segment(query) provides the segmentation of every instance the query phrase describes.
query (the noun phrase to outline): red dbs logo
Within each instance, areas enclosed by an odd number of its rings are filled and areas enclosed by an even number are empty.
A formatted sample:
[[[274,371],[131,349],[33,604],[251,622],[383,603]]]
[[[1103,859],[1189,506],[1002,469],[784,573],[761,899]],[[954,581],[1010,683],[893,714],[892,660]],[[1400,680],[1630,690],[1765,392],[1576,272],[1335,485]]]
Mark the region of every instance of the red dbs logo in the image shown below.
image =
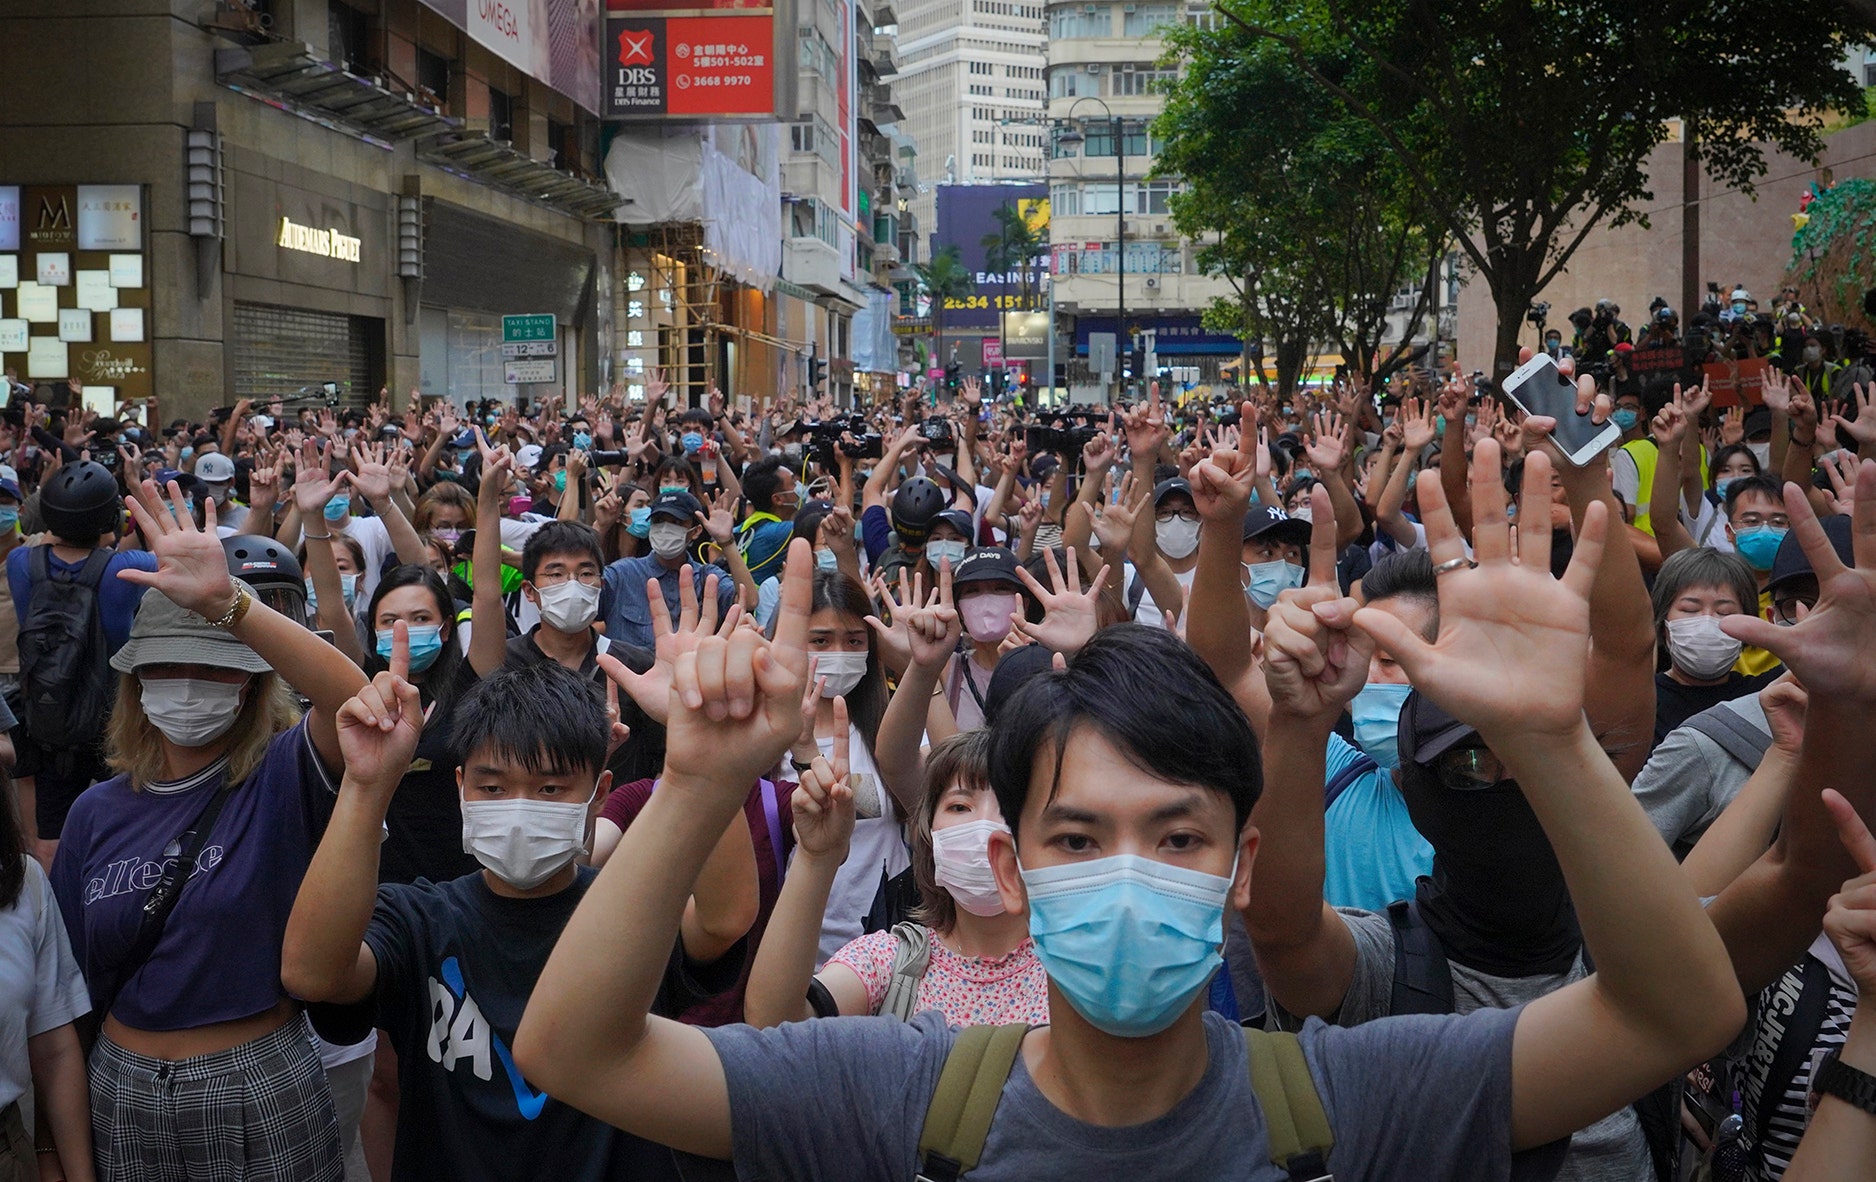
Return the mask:
[[[619,58],[619,65],[653,64],[653,34],[652,30],[634,31],[626,30],[619,34],[620,51]]]

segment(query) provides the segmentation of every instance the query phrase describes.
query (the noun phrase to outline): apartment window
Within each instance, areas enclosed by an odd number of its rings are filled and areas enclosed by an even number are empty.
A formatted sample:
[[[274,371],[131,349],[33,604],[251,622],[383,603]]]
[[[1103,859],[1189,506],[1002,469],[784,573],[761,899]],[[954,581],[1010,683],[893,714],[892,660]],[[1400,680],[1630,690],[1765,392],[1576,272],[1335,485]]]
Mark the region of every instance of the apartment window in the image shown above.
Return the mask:
[[[1053,99],[1098,94],[1099,76],[1086,74],[1079,66],[1063,66],[1055,69],[1049,78],[1049,94]]]
[[[491,86],[489,90],[489,136],[494,140],[513,141],[513,124],[514,102],[511,96]]]
[[[1086,140],[1081,152],[1088,158],[1111,157],[1115,154],[1111,123],[1103,120],[1091,122],[1084,128]],[[1144,127],[1137,125],[1125,126],[1123,143],[1124,155],[1131,157],[1158,155],[1158,140],[1150,141]]]
[[[1143,37],[1154,35],[1160,27],[1174,22],[1179,19],[1179,13],[1173,6],[1162,4],[1135,4],[1124,6],[1123,19],[1123,35],[1129,37]]]
[[[1052,39],[1068,39],[1112,36],[1111,6],[1103,4],[1086,4],[1082,5],[1070,5],[1051,12],[1049,34]]]
[[[1112,74],[1114,94],[1118,96],[1137,96],[1163,92],[1177,77],[1177,72],[1172,70],[1158,70],[1147,68],[1125,68],[1117,70]]]
[[[1132,188],[1129,212],[1140,215],[1164,215],[1169,213],[1169,197],[1178,191],[1178,184],[1170,181],[1139,182]]]
[[[416,84],[427,100],[439,110],[444,109],[448,101],[450,82],[450,63],[444,56],[419,47],[416,56]]]
[[[969,62],[969,73],[975,75],[988,76],[994,74],[994,67],[991,63],[983,62]]]
[[[968,93],[972,96],[989,97],[993,97],[993,87],[973,84],[968,87]]]

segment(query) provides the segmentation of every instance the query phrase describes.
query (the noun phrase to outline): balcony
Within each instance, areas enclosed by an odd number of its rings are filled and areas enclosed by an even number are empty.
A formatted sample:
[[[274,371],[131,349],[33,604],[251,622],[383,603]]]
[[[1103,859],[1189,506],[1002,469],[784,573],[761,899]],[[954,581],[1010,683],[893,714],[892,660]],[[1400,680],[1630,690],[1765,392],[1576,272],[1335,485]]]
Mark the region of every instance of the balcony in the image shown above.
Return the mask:
[[[387,149],[400,142],[457,131],[463,122],[441,114],[422,95],[389,89],[383,80],[356,75],[316,54],[310,45],[297,42],[273,42],[250,47],[217,49],[214,57],[218,83],[288,113]]]
[[[862,88],[863,105],[870,108],[867,113],[875,124],[901,122],[905,117],[904,111],[895,103],[889,86],[882,84],[872,84]]]
[[[840,257],[837,247],[820,238],[811,236],[796,236],[786,240],[783,263],[783,278],[791,283],[823,295],[837,296],[842,291]]]
[[[625,201],[605,183],[562,171],[517,149],[505,141],[489,139],[485,134],[453,132],[428,138],[417,145],[417,159],[478,183],[500,189],[529,201],[585,220],[609,220]]]

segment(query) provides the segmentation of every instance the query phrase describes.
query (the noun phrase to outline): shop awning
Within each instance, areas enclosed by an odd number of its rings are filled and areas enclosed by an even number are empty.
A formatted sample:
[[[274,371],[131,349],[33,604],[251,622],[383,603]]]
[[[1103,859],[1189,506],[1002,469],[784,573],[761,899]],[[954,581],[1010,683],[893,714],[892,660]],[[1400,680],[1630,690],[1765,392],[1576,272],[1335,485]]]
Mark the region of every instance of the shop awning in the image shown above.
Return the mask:
[[[458,129],[462,122],[437,113],[416,96],[391,90],[379,81],[350,73],[340,66],[324,59],[309,45],[297,42],[276,42],[241,48],[219,48],[215,55],[217,79],[222,85],[309,120],[387,147],[394,143]]]
[[[564,172],[507,144],[480,133],[451,132],[424,139],[417,147],[418,158],[471,180],[513,193],[522,198],[581,218],[609,220],[627,200],[606,185]]]

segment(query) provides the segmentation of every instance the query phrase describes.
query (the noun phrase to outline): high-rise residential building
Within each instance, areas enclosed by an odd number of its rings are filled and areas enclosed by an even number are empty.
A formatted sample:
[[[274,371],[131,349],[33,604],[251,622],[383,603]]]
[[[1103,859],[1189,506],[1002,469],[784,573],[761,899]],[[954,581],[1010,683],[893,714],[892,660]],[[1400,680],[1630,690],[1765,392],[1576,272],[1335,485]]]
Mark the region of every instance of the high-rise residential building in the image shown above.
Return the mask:
[[[1175,72],[1161,64],[1161,30],[1174,22],[1216,20],[1210,8],[1181,0],[1121,3],[1110,0],[1055,0],[1047,5],[1047,116],[1050,126],[1051,266],[1057,328],[1069,387],[1089,397],[1097,392],[1101,345],[1110,334],[1117,338],[1116,374],[1128,369],[1129,345],[1138,360],[1132,369],[1173,368],[1175,376],[1197,381],[1211,378],[1241,352],[1236,337],[1203,331],[1199,314],[1215,298],[1231,291],[1226,281],[1197,273],[1193,263],[1194,246],[1175,232],[1168,201],[1178,187],[1177,179],[1149,178],[1159,147],[1147,130],[1164,105],[1164,88]]]
[[[911,201],[911,210],[924,228],[935,226],[933,185],[1036,181],[1045,177],[1048,136],[1043,120],[1046,97],[1046,20],[1043,0],[900,0],[897,40],[900,63],[894,91],[908,116],[904,126],[916,144],[926,188]]]

